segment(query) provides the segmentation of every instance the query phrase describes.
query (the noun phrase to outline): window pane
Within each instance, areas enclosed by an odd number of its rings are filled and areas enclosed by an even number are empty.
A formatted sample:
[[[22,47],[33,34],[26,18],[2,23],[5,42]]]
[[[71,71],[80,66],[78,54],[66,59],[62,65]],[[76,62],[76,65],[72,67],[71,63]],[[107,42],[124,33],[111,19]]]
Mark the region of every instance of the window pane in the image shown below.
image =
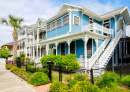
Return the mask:
[[[50,31],[50,24],[48,24],[47,27],[47,31]]]
[[[78,16],[74,16],[74,24],[79,26],[79,17]]]
[[[55,29],[55,21],[51,23],[53,24],[51,25],[52,27],[51,28],[52,30]]]
[[[63,17],[63,25],[69,24],[69,15],[67,15]]]
[[[57,20],[57,28],[61,26],[61,18]]]

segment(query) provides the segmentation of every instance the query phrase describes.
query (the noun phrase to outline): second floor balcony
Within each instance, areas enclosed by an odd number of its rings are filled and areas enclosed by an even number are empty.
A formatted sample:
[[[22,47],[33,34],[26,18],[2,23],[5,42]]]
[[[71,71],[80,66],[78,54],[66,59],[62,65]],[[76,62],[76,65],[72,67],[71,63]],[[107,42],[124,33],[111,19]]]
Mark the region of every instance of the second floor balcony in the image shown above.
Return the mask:
[[[96,23],[91,23],[93,24],[86,25],[82,27],[82,31],[89,31],[95,33],[101,34],[106,36],[113,37],[114,35],[114,30],[112,29],[107,28],[103,26]]]

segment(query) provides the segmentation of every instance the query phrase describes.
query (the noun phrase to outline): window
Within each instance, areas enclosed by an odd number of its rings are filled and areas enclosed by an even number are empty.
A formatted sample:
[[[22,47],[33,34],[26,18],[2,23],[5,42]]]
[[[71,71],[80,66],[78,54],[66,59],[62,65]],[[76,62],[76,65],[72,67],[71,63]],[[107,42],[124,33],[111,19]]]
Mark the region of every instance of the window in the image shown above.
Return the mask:
[[[110,28],[110,20],[108,19],[109,20],[104,20],[104,25],[103,23],[104,27],[109,28]]]
[[[47,27],[47,31],[50,31],[50,24],[48,24]]]
[[[92,24],[93,23],[93,19],[91,18],[89,18],[89,23]]]
[[[57,28],[60,27],[61,27],[61,18],[57,20]]]
[[[78,16],[74,15],[74,25],[80,26],[80,18]]]
[[[63,25],[69,24],[69,15],[67,15],[63,17]]]
[[[52,30],[55,29],[55,22],[56,21],[52,22],[51,27]]]

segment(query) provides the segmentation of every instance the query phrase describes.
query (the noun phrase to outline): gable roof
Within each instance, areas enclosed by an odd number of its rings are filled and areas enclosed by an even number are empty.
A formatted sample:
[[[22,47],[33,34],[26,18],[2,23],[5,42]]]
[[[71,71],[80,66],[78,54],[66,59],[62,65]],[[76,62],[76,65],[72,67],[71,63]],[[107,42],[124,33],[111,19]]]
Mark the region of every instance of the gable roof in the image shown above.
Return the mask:
[[[129,12],[127,7],[123,7],[113,11],[106,13],[102,15],[99,15],[95,13],[83,6],[73,5],[74,4],[63,3],[59,10],[58,9],[58,13],[56,15],[49,19],[45,21],[47,23],[56,18],[62,15],[67,12],[69,12],[66,10],[71,9],[76,9],[82,11],[83,13],[88,15],[92,17],[93,18],[95,18],[100,21],[105,19],[110,18],[116,15],[121,14],[122,14],[124,18],[127,22],[129,25],[130,23],[130,17]]]

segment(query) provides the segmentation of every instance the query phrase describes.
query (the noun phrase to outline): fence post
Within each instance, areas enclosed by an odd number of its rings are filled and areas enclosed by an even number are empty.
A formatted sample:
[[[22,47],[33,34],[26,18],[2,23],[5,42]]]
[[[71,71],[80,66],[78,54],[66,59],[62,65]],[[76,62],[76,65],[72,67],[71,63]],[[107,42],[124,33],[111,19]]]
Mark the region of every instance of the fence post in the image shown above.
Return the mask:
[[[90,71],[91,73],[91,83],[94,84],[93,75],[93,70],[92,67]]]
[[[59,82],[62,82],[62,68],[60,64],[59,69]]]
[[[49,64],[49,78],[52,83],[52,81],[51,70],[51,64]]]

